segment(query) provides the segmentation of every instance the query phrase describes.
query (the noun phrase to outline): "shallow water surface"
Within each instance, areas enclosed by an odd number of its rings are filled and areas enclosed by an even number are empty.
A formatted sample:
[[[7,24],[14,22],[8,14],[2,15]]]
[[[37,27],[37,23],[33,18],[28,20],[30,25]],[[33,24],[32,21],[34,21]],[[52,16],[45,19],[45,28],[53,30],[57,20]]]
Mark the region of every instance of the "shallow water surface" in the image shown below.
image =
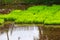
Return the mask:
[[[39,31],[37,26],[29,26],[27,27],[12,27],[8,29],[5,29],[3,30],[4,29],[0,30],[0,40],[38,40],[39,38]]]

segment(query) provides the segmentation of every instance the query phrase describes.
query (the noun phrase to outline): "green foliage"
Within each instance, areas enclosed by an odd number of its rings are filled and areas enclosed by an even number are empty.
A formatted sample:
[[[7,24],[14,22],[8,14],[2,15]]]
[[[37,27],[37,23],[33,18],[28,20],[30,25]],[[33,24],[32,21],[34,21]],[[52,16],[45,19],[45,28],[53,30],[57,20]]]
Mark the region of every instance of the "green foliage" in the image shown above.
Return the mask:
[[[20,15],[21,10],[15,10],[13,11],[9,14],[6,15],[4,19],[6,21],[15,21],[18,17],[18,15]]]
[[[0,4],[13,4],[14,2],[14,0],[0,0]]]
[[[1,26],[4,22],[4,19],[0,19],[0,24]]]
[[[22,23],[27,23],[25,24],[29,23],[42,24],[40,23],[47,24],[60,24],[60,17],[59,19],[60,15],[60,5],[55,5],[51,6],[35,6],[31,7],[26,10],[22,11],[23,10],[14,10],[11,12],[9,13],[11,14],[4,15],[0,14],[0,19],[4,19],[4,21],[14,21],[14,22],[19,24]]]
[[[45,20],[45,24],[60,24],[60,9],[59,11],[54,14],[55,15],[50,16]]]

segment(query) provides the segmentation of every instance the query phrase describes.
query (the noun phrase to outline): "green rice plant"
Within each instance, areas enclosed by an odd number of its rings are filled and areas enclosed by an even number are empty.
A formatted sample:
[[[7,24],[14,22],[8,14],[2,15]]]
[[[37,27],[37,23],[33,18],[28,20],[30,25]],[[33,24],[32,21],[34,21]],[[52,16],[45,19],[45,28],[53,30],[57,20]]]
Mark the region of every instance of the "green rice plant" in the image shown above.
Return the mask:
[[[11,11],[9,15],[8,13],[4,19],[6,21],[15,21],[18,15],[20,14],[21,10],[13,10],[12,13]]]
[[[22,11],[23,10],[14,10],[11,12],[9,13],[11,14],[8,14],[4,15],[0,14],[0,18],[5,20],[6,21],[14,21],[16,23],[20,23],[18,24],[23,23],[35,23],[36,24],[37,23],[42,24],[40,23],[47,24],[59,24],[60,22],[59,23],[60,17],[59,19],[60,15],[60,10],[59,6],[55,5],[57,6],[52,5],[54,6],[35,6],[31,7],[26,10]],[[57,21],[58,21],[58,22],[57,23]]]
[[[50,17],[49,19],[47,18],[44,22],[44,24],[50,24],[48,25],[55,24],[60,24],[60,19],[55,19],[57,18]]]
[[[56,14],[48,17],[44,22],[44,24],[60,24],[60,11],[56,12]]]
[[[0,18],[3,18],[7,15],[0,14]]]
[[[0,19],[0,24],[1,26],[4,22],[4,19]]]
[[[10,14],[6,15],[7,16],[3,19],[6,21],[14,21],[16,19],[15,16],[16,15],[8,15]]]
[[[14,21],[18,23],[19,22],[20,23],[22,22],[22,23],[46,23],[44,21],[49,18],[50,16],[52,17],[60,9],[56,7],[47,7],[47,8],[45,8],[45,10],[43,10],[43,8],[42,9],[38,9],[41,8],[40,6],[32,7],[27,10],[20,12],[22,13],[17,16],[17,21]],[[39,11],[38,13],[37,10],[42,10],[41,12]],[[38,7],[40,7],[38,8]],[[18,21],[18,22],[17,22]]]
[[[33,13],[37,13],[45,9],[46,8],[48,7],[46,6],[34,6],[29,8],[26,10]]]
[[[12,14],[19,13],[23,10],[11,10],[13,11],[9,13],[11,14],[12,12]]]
[[[60,8],[60,5],[54,5],[51,7],[55,7]]]
[[[22,22],[22,23],[26,23],[30,21],[31,23],[32,19],[31,18],[33,17],[33,14],[31,14],[30,12],[25,12],[22,15],[18,16],[17,20],[15,21],[17,24],[18,22],[21,23]],[[30,19],[31,19],[31,20]]]

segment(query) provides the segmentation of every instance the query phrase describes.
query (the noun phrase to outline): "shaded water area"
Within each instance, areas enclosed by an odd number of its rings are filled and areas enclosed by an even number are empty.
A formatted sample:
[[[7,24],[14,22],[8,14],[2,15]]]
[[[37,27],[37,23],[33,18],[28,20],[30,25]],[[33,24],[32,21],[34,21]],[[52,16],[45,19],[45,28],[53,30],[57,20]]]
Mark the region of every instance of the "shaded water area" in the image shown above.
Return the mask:
[[[8,27],[10,28],[4,27],[6,28],[0,28],[0,40],[39,40],[39,32],[38,27],[34,25],[30,26],[22,26],[20,27],[15,25],[14,27]]]

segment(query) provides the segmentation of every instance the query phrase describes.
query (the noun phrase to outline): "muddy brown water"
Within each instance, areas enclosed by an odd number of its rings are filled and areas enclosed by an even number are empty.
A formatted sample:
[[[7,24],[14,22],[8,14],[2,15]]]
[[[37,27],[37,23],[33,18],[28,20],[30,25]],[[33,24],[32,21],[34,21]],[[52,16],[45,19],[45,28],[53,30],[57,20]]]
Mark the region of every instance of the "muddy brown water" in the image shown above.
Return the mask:
[[[60,40],[60,28],[54,28],[50,27],[52,28],[46,28],[42,29],[44,30],[44,38],[46,38],[47,36],[48,40]]]

